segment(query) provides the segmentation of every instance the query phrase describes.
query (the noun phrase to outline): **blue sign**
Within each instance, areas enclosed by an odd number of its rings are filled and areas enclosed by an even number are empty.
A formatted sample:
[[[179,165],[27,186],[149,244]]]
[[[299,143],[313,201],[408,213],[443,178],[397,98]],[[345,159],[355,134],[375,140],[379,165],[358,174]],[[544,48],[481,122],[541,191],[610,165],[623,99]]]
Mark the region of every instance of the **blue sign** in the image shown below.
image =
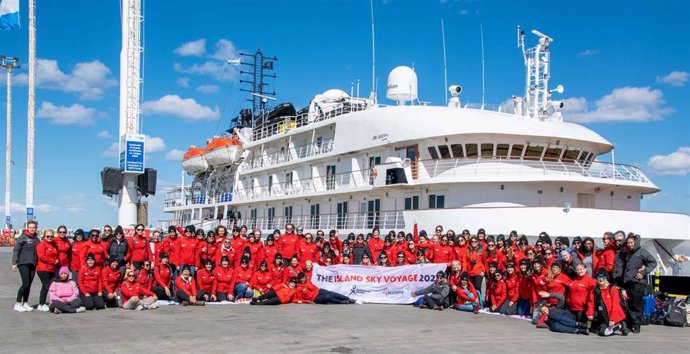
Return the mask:
[[[120,168],[124,173],[129,173],[140,174],[145,172],[145,139],[143,135],[132,135],[121,136]]]
[[[27,208],[26,211],[26,216],[27,220],[33,220],[34,218],[34,208]]]
[[[11,223],[11,217],[10,215],[6,215],[6,218],[5,219],[7,223]]]

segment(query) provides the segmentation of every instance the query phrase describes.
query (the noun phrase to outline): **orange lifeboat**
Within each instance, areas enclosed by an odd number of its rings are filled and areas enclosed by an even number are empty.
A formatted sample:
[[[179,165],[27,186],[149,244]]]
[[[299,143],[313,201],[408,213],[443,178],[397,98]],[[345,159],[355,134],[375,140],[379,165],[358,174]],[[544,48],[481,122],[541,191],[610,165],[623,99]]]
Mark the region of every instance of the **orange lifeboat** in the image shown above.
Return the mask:
[[[242,146],[239,140],[235,137],[222,137],[214,136],[212,140],[207,144],[205,156],[206,160],[210,166],[217,167],[229,165],[235,162],[238,158],[242,149]]]
[[[210,167],[204,156],[206,150],[202,148],[198,148],[194,146],[190,146],[190,147],[184,154],[182,159],[182,163],[183,169],[187,172],[191,174],[195,174],[206,170]]]

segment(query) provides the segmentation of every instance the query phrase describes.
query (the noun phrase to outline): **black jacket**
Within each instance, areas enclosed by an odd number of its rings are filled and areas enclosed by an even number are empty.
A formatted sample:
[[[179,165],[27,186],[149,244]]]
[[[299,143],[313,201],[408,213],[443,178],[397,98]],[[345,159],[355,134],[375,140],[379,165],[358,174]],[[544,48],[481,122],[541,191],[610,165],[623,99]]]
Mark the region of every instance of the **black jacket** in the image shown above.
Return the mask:
[[[21,236],[17,238],[14,249],[13,253],[12,262],[13,265],[37,265],[37,258],[36,247],[40,241],[35,234],[31,235],[28,231],[24,231],[24,232]]]
[[[124,239],[122,239],[122,242],[118,244],[115,237],[110,242],[108,249],[108,253],[110,257],[115,257],[121,266],[126,263],[126,257],[128,250],[128,242]]]
[[[372,256],[369,247],[365,245],[364,247],[353,247],[352,250],[352,262],[353,264],[358,265],[362,263],[362,259],[365,254],[368,255],[372,262],[373,263],[377,262],[376,261]]]
[[[635,247],[631,250],[624,245],[623,247],[616,256],[614,264],[613,277],[614,281],[618,284],[624,284],[634,282],[645,284],[647,284],[647,277],[657,266],[656,260],[644,249],[640,248],[640,236],[635,234]],[[638,272],[642,274],[643,278],[640,280],[636,279],[635,277]],[[643,270],[639,271],[641,267]]]

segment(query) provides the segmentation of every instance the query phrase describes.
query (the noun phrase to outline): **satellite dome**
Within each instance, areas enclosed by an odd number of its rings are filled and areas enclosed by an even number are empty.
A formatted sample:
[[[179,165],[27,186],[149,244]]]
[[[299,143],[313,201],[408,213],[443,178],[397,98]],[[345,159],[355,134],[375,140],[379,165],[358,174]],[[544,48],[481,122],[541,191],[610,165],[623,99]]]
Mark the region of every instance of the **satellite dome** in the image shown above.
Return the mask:
[[[386,97],[397,102],[401,105],[408,101],[415,101],[418,97],[418,81],[416,73],[410,67],[404,66],[398,66],[391,71],[388,76]]]
[[[332,89],[325,91],[322,95],[324,98],[334,100],[345,98],[348,98],[349,96],[347,93],[339,89]]]

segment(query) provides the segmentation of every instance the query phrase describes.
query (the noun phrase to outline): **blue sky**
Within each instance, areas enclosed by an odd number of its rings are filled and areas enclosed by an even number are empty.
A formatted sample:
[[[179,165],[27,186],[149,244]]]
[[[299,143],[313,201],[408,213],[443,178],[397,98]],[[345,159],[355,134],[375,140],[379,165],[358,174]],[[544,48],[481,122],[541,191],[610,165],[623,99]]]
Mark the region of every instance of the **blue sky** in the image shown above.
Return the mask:
[[[443,105],[444,93],[440,20],[445,20],[449,82],[463,84],[463,101],[481,102],[481,60],[479,26],[483,23],[486,61],[486,102],[498,104],[523,91],[524,66],[516,44],[515,27],[536,28],[556,39],[552,46],[552,83],[563,83],[570,119],[582,122],[616,145],[616,162],[639,165],[663,191],[642,201],[644,210],[690,213],[690,103],[689,96],[690,48],[687,44],[689,1],[613,1],[529,2],[462,0],[375,0],[377,78],[383,87],[388,73],[394,66],[414,64],[419,78],[420,100]],[[225,129],[240,108],[244,108],[246,96],[240,93],[237,72],[222,61],[240,51],[263,50],[266,54],[278,56],[276,88],[279,101],[289,101],[303,107],[313,95],[335,87],[349,92],[351,82],[360,79],[363,94],[371,89],[371,54],[369,0],[291,1],[197,1],[192,3],[179,1],[146,1],[145,14],[144,133],[150,136],[147,166],[158,169],[160,193],[150,200],[150,221],[168,218],[162,211],[163,189],[181,181],[179,155],[191,144],[202,145],[205,139]],[[37,216],[44,226],[92,227],[117,221],[113,202],[100,195],[100,169],[118,164],[111,148],[117,137],[120,34],[119,0],[65,2],[38,0],[37,50],[39,61],[37,98],[35,203]],[[20,56],[23,68],[17,72],[13,94],[14,125],[12,187],[13,219],[16,225],[24,220],[26,135],[27,1],[21,0],[22,30],[0,32],[0,54]],[[5,102],[4,88],[0,105],[4,118]],[[387,103],[384,90],[378,90],[383,103]],[[528,34],[528,44],[534,44],[534,37]]]

